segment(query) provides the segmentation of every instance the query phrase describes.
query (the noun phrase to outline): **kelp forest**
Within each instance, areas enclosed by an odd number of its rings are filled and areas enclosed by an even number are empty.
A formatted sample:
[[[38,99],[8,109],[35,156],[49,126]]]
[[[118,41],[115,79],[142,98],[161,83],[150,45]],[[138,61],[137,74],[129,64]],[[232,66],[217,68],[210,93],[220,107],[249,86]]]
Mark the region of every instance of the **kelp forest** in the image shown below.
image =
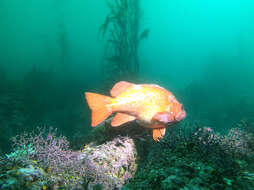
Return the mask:
[[[139,74],[139,62],[138,51],[140,42],[147,37],[149,33],[149,29],[142,29],[142,11],[140,5],[140,0],[117,0],[111,1],[107,0],[107,5],[110,11],[100,29],[100,34],[106,41],[104,54],[102,60],[102,72],[104,79],[112,85],[114,83],[120,80],[138,80]]]

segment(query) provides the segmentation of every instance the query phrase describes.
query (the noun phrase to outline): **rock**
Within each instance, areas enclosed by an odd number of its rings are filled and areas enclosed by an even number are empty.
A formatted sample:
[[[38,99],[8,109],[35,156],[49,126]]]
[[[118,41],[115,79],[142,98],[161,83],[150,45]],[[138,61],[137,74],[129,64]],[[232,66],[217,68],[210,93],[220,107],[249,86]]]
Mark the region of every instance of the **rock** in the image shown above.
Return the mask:
[[[111,190],[112,189],[121,189],[126,180],[130,179],[135,173],[137,168],[136,161],[137,152],[135,146],[133,139],[126,137],[118,137],[110,141],[109,141],[104,144],[97,146],[91,144],[87,145],[85,149],[80,156],[80,159],[82,159],[86,169],[86,179],[88,183],[88,188],[92,190],[95,185],[100,184],[103,186],[103,189]]]

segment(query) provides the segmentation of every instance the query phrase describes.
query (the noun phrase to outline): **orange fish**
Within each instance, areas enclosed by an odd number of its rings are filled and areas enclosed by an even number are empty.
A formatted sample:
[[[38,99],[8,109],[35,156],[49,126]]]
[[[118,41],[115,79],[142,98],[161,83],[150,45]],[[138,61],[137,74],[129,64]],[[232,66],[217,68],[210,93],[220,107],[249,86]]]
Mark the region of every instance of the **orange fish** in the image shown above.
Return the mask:
[[[115,84],[110,93],[112,97],[102,95],[94,93],[88,92],[85,93],[86,99],[90,108],[92,111],[92,126],[95,127],[103,121],[113,113],[116,112],[116,114],[113,119],[111,123],[112,126],[115,127],[119,126],[127,122],[137,120],[143,126],[147,128],[151,128],[153,131],[153,138],[156,142],[163,138],[168,124],[173,124],[182,120],[186,117],[186,114],[182,104],[179,103],[173,95],[173,94],[161,87],[157,85],[149,84],[135,84],[128,82],[122,81]]]

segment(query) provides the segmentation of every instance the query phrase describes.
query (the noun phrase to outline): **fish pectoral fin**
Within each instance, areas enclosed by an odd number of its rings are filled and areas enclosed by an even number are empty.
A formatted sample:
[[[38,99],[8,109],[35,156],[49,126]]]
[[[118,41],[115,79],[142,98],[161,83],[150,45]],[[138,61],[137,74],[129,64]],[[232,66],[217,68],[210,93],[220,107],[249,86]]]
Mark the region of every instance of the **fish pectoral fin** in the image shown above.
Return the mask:
[[[159,112],[157,113],[153,116],[152,121],[158,121],[162,123],[166,123],[165,124],[173,122],[175,120],[173,115],[168,112]]]
[[[129,87],[135,85],[132,83],[124,81],[119,81],[121,82],[116,83],[111,90],[110,93],[112,97],[115,97],[119,95],[125,91],[126,91],[127,87],[128,89]]]
[[[160,128],[156,129],[153,129],[153,137],[154,141],[158,142],[164,137],[166,130],[166,128]]]
[[[126,114],[122,113],[117,113],[114,117],[111,123],[112,127],[116,127],[128,122],[132,121],[136,119],[136,117]]]

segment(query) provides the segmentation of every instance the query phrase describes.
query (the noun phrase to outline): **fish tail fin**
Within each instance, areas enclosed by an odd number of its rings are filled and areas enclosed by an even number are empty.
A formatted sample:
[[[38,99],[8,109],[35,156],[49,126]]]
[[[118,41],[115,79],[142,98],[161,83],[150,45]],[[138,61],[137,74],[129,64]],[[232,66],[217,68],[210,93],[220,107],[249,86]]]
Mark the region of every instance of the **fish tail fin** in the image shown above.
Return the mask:
[[[111,109],[108,105],[110,105],[110,101],[111,97],[98,94],[94,93],[86,92],[85,95],[89,107],[92,111],[92,124],[90,124],[94,127],[101,123],[103,121],[112,114],[112,110]]]

